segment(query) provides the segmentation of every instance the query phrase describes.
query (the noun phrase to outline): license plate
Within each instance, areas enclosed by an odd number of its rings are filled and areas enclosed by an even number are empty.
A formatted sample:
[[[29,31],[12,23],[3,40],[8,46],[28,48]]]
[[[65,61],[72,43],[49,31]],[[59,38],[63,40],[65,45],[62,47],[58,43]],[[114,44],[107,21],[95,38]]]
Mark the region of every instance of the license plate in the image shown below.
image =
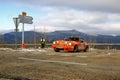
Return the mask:
[[[60,49],[64,47],[59,46],[56,48],[60,48]]]

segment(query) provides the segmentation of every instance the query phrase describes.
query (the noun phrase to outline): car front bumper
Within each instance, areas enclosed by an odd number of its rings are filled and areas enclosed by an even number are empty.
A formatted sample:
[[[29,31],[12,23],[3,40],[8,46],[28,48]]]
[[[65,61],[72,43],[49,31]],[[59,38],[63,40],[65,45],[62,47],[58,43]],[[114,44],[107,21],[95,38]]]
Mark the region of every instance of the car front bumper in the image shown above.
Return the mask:
[[[52,46],[54,50],[59,50],[70,51],[74,51],[74,47],[72,46],[64,46],[54,45]]]

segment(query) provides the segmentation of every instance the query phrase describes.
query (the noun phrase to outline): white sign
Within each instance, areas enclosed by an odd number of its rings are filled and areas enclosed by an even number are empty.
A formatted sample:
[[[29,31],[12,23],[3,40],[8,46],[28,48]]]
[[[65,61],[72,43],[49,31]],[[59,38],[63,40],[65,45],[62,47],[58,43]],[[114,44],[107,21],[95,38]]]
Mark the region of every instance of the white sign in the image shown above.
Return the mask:
[[[20,23],[24,23],[31,24],[34,22],[32,20],[34,19],[30,16],[25,16],[19,15],[20,21]]]

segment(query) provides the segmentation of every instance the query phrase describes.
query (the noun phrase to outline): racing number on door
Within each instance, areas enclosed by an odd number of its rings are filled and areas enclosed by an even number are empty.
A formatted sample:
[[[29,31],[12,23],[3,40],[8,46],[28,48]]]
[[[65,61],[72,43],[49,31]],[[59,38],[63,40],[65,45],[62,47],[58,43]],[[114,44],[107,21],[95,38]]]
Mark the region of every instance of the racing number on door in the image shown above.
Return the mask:
[[[84,49],[84,43],[81,43],[81,49]]]
[[[79,47],[82,49],[86,48],[85,47],[84,44],[84,40],[82,39],[80,39],[81,46]]]

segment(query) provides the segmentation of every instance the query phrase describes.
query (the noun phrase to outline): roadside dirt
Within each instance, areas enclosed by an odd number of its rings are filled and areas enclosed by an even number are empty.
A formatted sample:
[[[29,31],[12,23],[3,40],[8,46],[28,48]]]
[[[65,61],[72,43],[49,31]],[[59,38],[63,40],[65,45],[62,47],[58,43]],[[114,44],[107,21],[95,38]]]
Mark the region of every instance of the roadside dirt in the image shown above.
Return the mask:
[[[41,49],[21,49],[15,50],[7,48],[0,48],[0,80],[120,80],[120,51],[118,50],[92,50],[88,52],[79,52],[75,53],[71,52],[63,52],[63,51],[58,53],[53,51],[51,48]]]

